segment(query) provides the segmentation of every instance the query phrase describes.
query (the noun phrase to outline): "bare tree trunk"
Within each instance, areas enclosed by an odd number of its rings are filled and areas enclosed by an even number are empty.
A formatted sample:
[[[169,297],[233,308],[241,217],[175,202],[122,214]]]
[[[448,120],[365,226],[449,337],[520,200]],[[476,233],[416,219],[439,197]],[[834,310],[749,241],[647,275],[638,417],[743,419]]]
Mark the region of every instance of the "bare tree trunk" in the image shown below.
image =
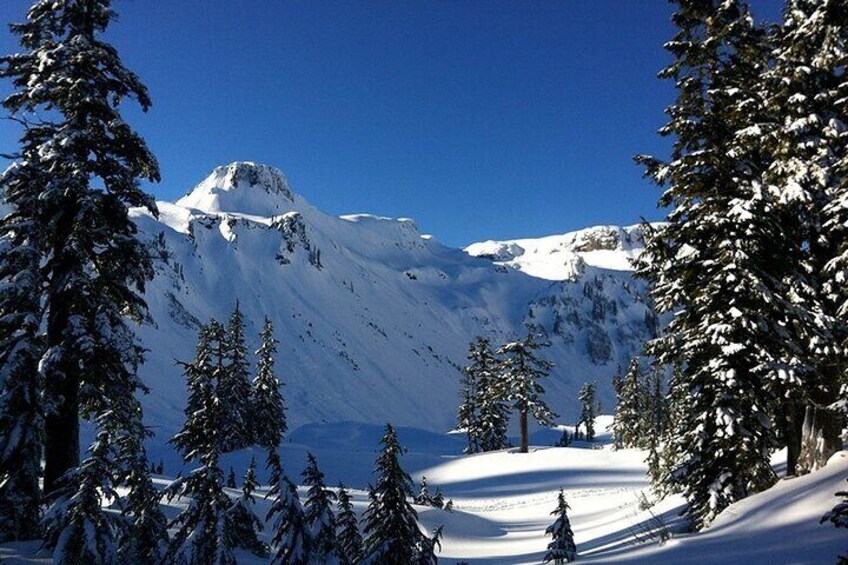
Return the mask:
[[[805,474],[823,467],[831,456],[842,448],[841,432],[842,428],[842,415],[834,411],[812,405],[807,405],[802,430],[801,452],[798,461],[797,470],[799,474]]]
[[[520,453],[528,453],[528,418],[526,409],[522,409],[520,412]]]
[[[786,475],[790,477],[798,475],[798,460],[801,454],[802,438],[802,431],[803,419],[801,415],[801,406],[796,402],[789,402],[786,407],[785,428],[785,439],[787,447],[787,464]]]

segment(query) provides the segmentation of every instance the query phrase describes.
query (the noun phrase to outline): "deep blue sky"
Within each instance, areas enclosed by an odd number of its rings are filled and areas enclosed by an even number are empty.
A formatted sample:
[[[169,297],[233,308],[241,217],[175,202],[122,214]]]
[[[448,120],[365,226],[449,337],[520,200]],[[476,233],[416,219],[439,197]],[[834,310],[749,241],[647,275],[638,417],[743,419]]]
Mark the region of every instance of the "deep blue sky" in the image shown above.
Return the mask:
[[[639,152],[664,154],[669,146],[654,133],[664,121],[663,108],[674,98],[672,87],[654,76],[669,60],[661,45],[671,36],[671,6],[662,0],[438,1],[116,0],[120,18],[108,32],[127,65],[139,74],[150,90],[155,107],[146,115],[129,106],[124,115],[144,135],[160,161],[164,181],[150,190],[160,199],[173,200],[202,179],[214,166],[236,160],[252,160],[275,165],[286,173],[294,189],[327,213],[367,213],[416,218],[422,230],[453,246],[480,240],[540,236],[603,223],[627,224],[663,216],[654,206],[659,192],[644,180],[631,157]],[[22,20],[31,0],[1,0],[0,24]],[[15,150],[18,131],[8,121],[0,122],[0,153]],[[779,0],[754,0],[756,18],[777,18]],[[16,51],[17,41],[5,28],[0,31],[0,53]]]

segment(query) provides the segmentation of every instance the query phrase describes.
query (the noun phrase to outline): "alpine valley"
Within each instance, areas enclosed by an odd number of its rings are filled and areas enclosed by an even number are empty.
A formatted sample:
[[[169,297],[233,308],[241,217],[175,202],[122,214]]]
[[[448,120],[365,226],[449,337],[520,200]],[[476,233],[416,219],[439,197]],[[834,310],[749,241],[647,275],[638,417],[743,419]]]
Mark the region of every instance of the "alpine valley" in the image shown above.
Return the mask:
[[[546,399],[562,423],[573,423],[577,416],[576,395],[583,382],[596,382],[600,404],[610,412],[616,403],[610,379],[659,329],[642,283],[633,279],[630,259],[639,255],[641,228],[604,226],[538,239],[478,242],[463,250],[447,247],[431,236],[421,234],[414,221],[361,214],[336,217],[319,211],[291,189],[282,172],[272,167],[243,161],[219,167],[176,203],[158,202],[158,218],[138,209],[131,212],[155,259],[156,276],[146,289],[150,317],[137,332],[150,352],[140,374],[152,391],[144,397],[145,421],[154,422],[155,442],[161,445],[180,428],[187,389],[175,361],[192,358],[199,328],[211,319],[226,320],[238,302],[254,344],[266,314],[273,322],[281,345],[276,367],[285,387],[290,427],[341,422],[390,423],[443,433],[455,427],[458,385],[469,342],[481,334],[496,344],[526,334],[528,325],[545,336],[551,345],[542,354],[556,364],[546,386]]]

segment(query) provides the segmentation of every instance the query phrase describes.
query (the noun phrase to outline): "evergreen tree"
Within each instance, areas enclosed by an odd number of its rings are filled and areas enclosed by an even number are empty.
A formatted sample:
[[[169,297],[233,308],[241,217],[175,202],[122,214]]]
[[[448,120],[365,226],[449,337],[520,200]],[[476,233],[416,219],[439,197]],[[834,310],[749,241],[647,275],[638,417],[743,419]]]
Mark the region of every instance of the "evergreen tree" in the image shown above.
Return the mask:
[[[260,557],[267,557],[270,551],[265,544],[259,540],[257,532],[262,530],[262,523],[251,508],[255,505],[255,498],[253,494],[258,486],[258,482],[255,474],[256,466],[255,458],[252,458],[244,478],[242,486],[242,495],[232,503],[227,513],[228,527],[236,547],[244,549]]]
[[[422,480],[421,480],[418,494],[414,497],[413,502],[418,505],[428,506],[432,505],[433,498],[429,492],[429,488],[427,482],[426,477],[422,476]]]
[[[136,565],[159,565],[163,560],[167,550],[169,540],[167,530],[168,522],[160,507],[161,494],[154,487],[147,465],[147,457],[139,438],[145,434],[125,434],[118,440],[119,452],[118,458],[125,470],[122,482],[128,491],[123,500],[123,516],[125,520],[119,539],[119,559],[121,563]]]
[[[492,351],[489,339],[480,337],[471,344],[468,357],[471,363],[466,369],[474,375],[476,386],[476,398],[474,403],[477,408],[477,426],[475,434],[477,448],[485,452],[503,449],[509,446],[507,435],[507,429],[509,414],[509,409],[505,399],[505,390],[504,381],[499,370],[499,361]]]
[[[614,449],[621,449],[625,447],[622,435],[623,429],[617,422],[620,418],[619,413],[623,397],[622,391],[623,385],[623,379],[621,375],[621,367],[619,364],[611,382],[616,399],[614,420],[611,428],[612,436],[612,441]]]
[[[842,351],[848,335],[844,313],[838,310],[847,298],[844,264],[840,270],[838,256],[848,248],[848,205],[846,177],[846,139],[842,128],[846,120],[845,100],[848,90],[844,67],[848,17],[839,2],[820,0],[789,0],[784,11],[784,23],[777,37],[774,64],[767,74],[764,88],[773,120],[764,139],[771,162],[764,179],[778,195],[784,238],[792,242],[790,259],[794,271],[788,277],[793,297],[802,313],[794,319],[806,345],[801,352],[787,351],[800,359],[793,378],[777,381],[776,394],[789,401],[784,410],[786,440],[788,444],[788,475],[824,463],[832,453],[841,448],[842,414],[826,408],[837,400],[846,369],[846,361]],[[821,453],[803,453],[806,463],[796,470],[802,447],[800,434],[805,416],[810,436],[804,444],[819,444]]]
[[[237,488],[236,475],[234,470],[231,466],[226,481],[226,487],[233,489]]]
[[[644,438],[642,426],[644,418],[644,400],[642,376],[638,358],[634,357],[631,361],[626,374],[618,387],[616,411],[613,423],[613,435],[618,439],[619,447],[628,448],[638,447]]]
[[[66,474],[51,496],[51,505],[44,517],[46,536],[45,545],[53,551],[53,563],[57,565],[76,565],[82,563],[93,563],[109,565],[118,563],[118,550],[116,526],[113,519],[102,508],[103,500],[115,501],[119,498],[113,487],[113,478],[110,471],[111,439],[106,431],[101,431],[90,448],[88,458],[76,469]]]
[[[309,534],[309,528],[294,484],[282,474],[274,491],[275,499],[266,517],[266,521],[274,520],[272,544],[276,548],[271,562],[274,565],[310,565],[314,562],[312,556],[312,541]]]
[[[304,483],[309,489],[305,506],[305,518],[312,544],[312,555],[318,562],[330,564],[337,564],[341,562],[341,558],[338,541],[336,535],[336,519],[332,508],[336,498],[336,494],[326,488],[324,481],[324,475],[318,467],[317,461],[313,453],[308,453],[308,466],[303,473]]]
[[[837,504],[833,509],[828,512],[821,518],[820,523],[831,522],[836,528],[848,528],[848,492],[842,491],[836,493],[836,496],[842,497],[842,501]],[[838,565],[844,565],[848,564],[848,555],[841,555],[838,560]]]
[[[221,401],[217,398],[217,385],[221,375],[225,370],[223,359],[224,342],[226,337],[224,328],[216,320],[212,320],[199,331],[198,343],[194,360],[190,363],[181,363],[188,383],[188,396],[185,410],[186,424],[181,432],[170,441],[176,449],[184,453],[191,453],[199,445],[203,445],[206,439],[204,436],[206,431],[202,426],[188,426],[188,422],[205,409],[205,403],[209,402],[209,394],[213,395],[216,403]],[[221,444],[220,430],[216,430],[216,437]],[[210,393],[206,386],[212,386],[214,390]],[[223,411],[223,406],[218,408]],[[219,451],[223,445],[219,445]]]
[[[646,247],[637,272],[651,283],[651,292],[659,312],[676,312],[662,336],[651,342],[647,351],[663,365],[681,367],[670,397],[685,404],[671,437],[674,471],[663,475],[667,489],[680,488],[689,502],[688,515],[698,530],[731,503],[770,485],[776,480],[768,458],[776,442],[770,417],[776,402],[773,382],[793,378],[793,360],[785,352],[799,349],[790,325],[794,311],[782,284],[789,270],[789,243],[783,235],[773,195],[763,187],[762,177],[768,161],[758,142],[760,124],[768,120],[758,83],[768,64],[769,47],[766,35],[754,25],[746,5],[738,0],[678,0],[673,22],[679,31],[666,46],[676,60],[659,75],[676,81],[678,98],[667,112],[672,118],[660,133],[676,138],[669,163],[643,156],[638,158],[654,181],[665,189],[659,205],[673,207],[664,225],[646,231]]]
[[[0,221],[0,294],[0,428],[9,432],[0,435],[0,542],[31,539],[39,537],[41,460],[44,440],[43,408],[39,397],[43,386],[38,371],[38,364],[43,352],[43,339],[38,330],[41,318],[40,297],[41,276],[39,270],[40,257],[30,211],[19,212],[14,209]],[[37,174],[36,170],[13,164],[0,177],[0,194],[5,192],[10,202],[26,207],[26,203],[15,200],[15,196],[37,181],[27,176]]]
[[[417,514],[408,500],[412,495],[412,482],[410,477],[401,467],[399,459],[403,451],[393,427],[387,424],[385,434],[381,441],[383,448],[375,464],[376,483],[369,493],[371,501],[363,517],[365,538],[363,564],[398,565],[407,565],[413,561],[419,550],[423,536],[417,525]]]
[[[423,536],[419,550],[413,563],[416,565],[437,565],[438,563],[436,552],[441,550],[441,542],[443,526],[439,526],[433,533],[433,537]]]
[[[466,431],[467,445],[464,453],[476,453],[481,451],[481,435],[480,408],[478,404],[478,375],[483,371],[489,370],[487,353],[490,353],[488,342],[485,338],[479,337],[470,346],[468,356],[471,364],[462,370],[461,392],[462,402],[458,408],[457,417],[458,427]]]
[[[551,425],[555,416],[541,397],[545,390],[537,381],[549,375],[553,363],[537,358],[536,353],[539,348],[549,345],[536,342],[532,333],[528,333],[526,339],[505,344],[499,348],[498,354],[503,357],[501,372],[505,391],[504,398],[519,412],[520,422],[520,451],[526,454],[528,450],[528,414],[532,414],[533,418],[541,425]]]
[[[171,541],[166,560],[184,565],[235,565],[233,548],[236,544],[228,516],[232,504],[224,489],[224,474],[220,467],[222,406],[217,396],[215,377],[219,369],[208,364],[206,352],[210,350],[205,340],[210,330],[209,325],[201,331],[201,338],[196,362],[183,364],[189,387],[189,403],[193,408],[194,412],[188,412],[182,430],[170,441],[181,451],[186,462],[197,460],[201,466],[191,472],[187,478],[180,477],[167,487],[168,498],[179,496],[189,498],[189,504],[173,521],[171,526],[178,528]]]
[[[96,416],[120,394],[132,393],[132,383],[120,390],[102,380],[131,378],[142,356],[126,320],[141,320],[146,310],[141,293],[152,272],[150,257],[136,237],[137,228],[128,215],[128,207],[140,206],[156,213],[155,201],[139,188],[139,179],[159,181],[158,165],[140,137],[122,119],[118,108],[123,99],[135,99],[145,111],[151,105],[147,91],[136,76],[123,66],[115,48],[99,39],[115,16],[108,0],[81,0],[67,3],[38,0],[29,11],[25,23],[12,25],[12,32],[19,36],[24,52],[0,58],[0,77],[11,79],[13,90],[2,105],[25,124],[17,165],[3,174],[2,187],[14,213],[3,220],[5,233],[10,223],[25,223],[33,228],[12,246],[26,242],[20,252],[39,256],[41,282],[35,287],[45,318],[31,321],[44,330],[44,349],[39,366],[45,389],[45,491],[52,491],[60,477],[79,464],[79,415]],[[5,314],[31,316],[33,303],[21,301]],[[118,376],[110,371],[116,362],[125,366]]]
[[[594,426],[596,415],[596,389],[594,384],[590,383],[584,383],[579,392],[578,397],[581,404],[581,411],[579,420],[577,424],[577,428],[583,427],[585,431],[585,440],[589,442],[594,442],[595,434]]]
[[[223,428],[221,434],[223,452],[229,452],[246,447],[252,443],[251,407],[250,403],[251,397],[250,371],[247,356],[244,320],[238,301],[227,325],[224,346],[224,358],[225,370],[221,372],[218,382],[218,395],[224,408]]]
[[[255,440],[257,444],[268,449],[274,449],[278,447],[287,429],[284,401],[280,390],[281,384],[275,375],[274,365],[278,342],[274,337],[274,330],[271,320],[266,316],[261,336],[261,347],[255,352],[258,359],[256,376],[252,382],[250,403],[253,420]]]
[[[337,504],[338,509],[336,522],[337,526],[337,537],[339,550],[345,563],[352,565],[360,562],[363,555],[363,541],[358,525],[358,519],[356,514],[353,509],[350,495],[343,485],[340,484],[338,489]]]
[[[574,537],[567,512],[570,508],[565,499],[563,490],[561,489],[558,495],[558,500],[557,507],[551,514],[556,517],[555,522],[547,528],[545,533],[553,538],[548,546],[548,550],[543,559],[543,563],[553,562],[557,564],[567,563],[576,560],[577,555],[576,546],[574,542]]]

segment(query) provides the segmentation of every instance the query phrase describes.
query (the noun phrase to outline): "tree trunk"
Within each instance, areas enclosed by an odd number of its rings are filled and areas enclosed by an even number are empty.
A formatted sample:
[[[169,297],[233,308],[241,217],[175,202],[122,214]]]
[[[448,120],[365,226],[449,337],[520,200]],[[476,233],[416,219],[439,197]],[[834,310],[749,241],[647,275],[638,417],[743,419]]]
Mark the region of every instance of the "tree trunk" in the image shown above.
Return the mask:
[[[798,461],[797,470],[799,474],[805,474],[823,467],[831,456],[842,448],[841,434],[842,430],[842,415],[836,412],[812,405],[807,405],[803,424],[801,450]]]
[[[68,355],[73,353],[66,349],[66,333],[71,315],[72,298],[67,294],[65,284],[76,269],[75,258],[65,250],[65,246],[72,233],[73,223],[78,205],[74,202],[66,202],[61,208],[64,213],[58,221],[56,240],[53,247],[54,266],[48,293],[47,348],[59,348],[63,355],[58,361],[60,367],[57,374],[45,374],[45,388],[54,407],[45,415],[45,455],[44,490],[47,494],[55,489],[60,478],[80,463],[79,448],[79,394],[80,378],[73,359],[68,359]]]
[[[520,410],[520,453],[528,453],[528,420],[527,409]]]
[[[801,406],[796,402],[789,402],[786,407],[785,428],[784,432],[787,449],[787,463],[786,476],[791,477],[798,475],[798,460],[801,454],[802,438],[802,430],[803,418],[801,414]]]

